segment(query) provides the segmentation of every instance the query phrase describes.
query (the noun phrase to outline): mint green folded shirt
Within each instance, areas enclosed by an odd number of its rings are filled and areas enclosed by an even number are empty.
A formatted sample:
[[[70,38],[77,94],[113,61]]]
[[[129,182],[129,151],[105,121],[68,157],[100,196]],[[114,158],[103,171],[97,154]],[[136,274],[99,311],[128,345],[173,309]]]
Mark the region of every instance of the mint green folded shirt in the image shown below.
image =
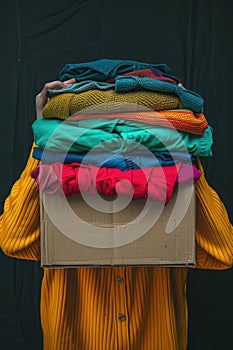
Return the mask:
[[[208,125],[203,135],[197,135],[166,127],[156,126],[120,119],[108,119],[104,118],[88,119],[79,121],[75,120],[65,120],[47,119],[39,118],[32,124],[32,128],[36,145],[42,148],[55,151],[75,152],[102,151],[110,151],[116,153],[121,153],[128,152],[132,150],[146,148],[151,151],[172,151],[187,152],[196,156],[204,157],[207,156],[212,156],[212,146],[213,142],[212,133],[212,128]]]

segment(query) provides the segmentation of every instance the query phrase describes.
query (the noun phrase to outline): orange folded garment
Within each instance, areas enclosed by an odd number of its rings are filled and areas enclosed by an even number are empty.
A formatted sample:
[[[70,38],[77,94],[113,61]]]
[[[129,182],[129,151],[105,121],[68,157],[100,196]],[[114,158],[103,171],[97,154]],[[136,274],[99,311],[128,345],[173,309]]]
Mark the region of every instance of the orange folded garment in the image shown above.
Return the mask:
[[[203,113],[195,113],[190,110],[182,109],[175,109],[173,110],[147,111],[137,112],[128,112],[114,113],[88,114],[76,113],[78,114],[69,118],[70,119],[80,120],[89,119],[101,118],[114,119],[119,119],[132,120],[134,121],[152,125],[158,125],[166,127],[174,128],[178,130],[195,134],[202,135],[204,134],[204,132],[208,125],[208,123]]]

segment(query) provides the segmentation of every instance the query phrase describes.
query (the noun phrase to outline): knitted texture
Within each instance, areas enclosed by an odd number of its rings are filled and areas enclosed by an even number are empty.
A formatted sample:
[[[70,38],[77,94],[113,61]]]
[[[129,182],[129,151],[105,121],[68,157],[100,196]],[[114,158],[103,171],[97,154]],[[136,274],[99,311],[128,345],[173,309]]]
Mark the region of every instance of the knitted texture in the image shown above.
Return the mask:
[[[174,110],[148,111],[144,112],[135,112],[107,114],[102,114],[101,113],[101,118],[114,119],[116,118],[119,119],[131,120],[151,125],[158,125],[166,127],[174,128],[178,130],[200,135],[203,135],[204,131],[208,127],[208,123],[204,115],[200,113],[195,115],[192,111],[186,110],[176,109]],[[100,114],[78,114],[70,119],[78,120],[91,119],[99,118]]]
[[[157,69],[153,68],[148,68],[150,69],[142,69],[137,71],[133,71],[122,74],[124,76],[133,75],[131,76],[146,77],[151,78],[172,83],[177,84],[180,82],[180,79],[171,75],[164,73],[161,71]],[[107,82],[111,83],[115,82],[115,78],[110,78],[112,79],[107,80]]]
[[[126,72],[149,68],[156,68],[166,73],[170,73],[170,68],[165,64],[159,64],[147,63],[131,60],[108,59],[104,58],[105,59],[98,59],[94,61],[84,62],[82,63],[66,64],[62,69],[58,78],[63,81],[71,78],[75,78],[77,82],[89,79],[100,81],[115,77],[116,75],[126,73]]]
[[[153,91],[170,94],[178,96],[182,103],[185,108],[193,110],[195,112],[199,112],[203,111],[204,100],[200,95],[190,90],[185,89],[170,82],[158,80],[153,78],[133,76],[117,76],[114,84],[110,84],[105,82],[98,82],[89,80],[76,83],[69,86],[65,88],[57,90],[49,90],[48,93],[50,95],[56,95],[60,93],[68,92],[79,93],[90,90],[95,89],[105,90],[113,88],[117,92],[135,91],[143,89]]]
[[[190,90],[185,89],[172,83],[145,77],[129,76],[117,76],[115,82],[115,92],[129,91],[143,88],[143,89],[175,95],[178,96],[182,103],[185,108],[190,109],[196,112],[203,112],[203,108],[204,102],[203,98],[198,94]]]
[[[147,91],[138,91],[117,93],[111,90],[102,91],[96,90],[90,90],[77,95],[73,93],[65,93],[51,98],[42,110],[42,116],[45,118],[52,118],[65,119],[77,112],[92,106],[92,113],[122,112],[123,108],[127,108],[128,111],[142,110],[142,105],[148,109],[157,110],[184,108],[178,97],[157,92]]]
[[[71,92],[78,93],[92,89],[98,88],[99,89],[104,90],[112,88],[114,89],[115,84],[115,80],[117,77],[110,79],[106,82],[91,80],[86,80],[78,82],[79,83],[72,84],[65,88],[59,89],[49,89],[47,92],[47,96],[50,97],[66,92]],[[165,78],[163,73],[158,70],[154,69],[154,71],[151,69],[142,69],[144,70],[133,71],[126,73],[123,74],[123,76],[127,76],[129,75],[136,76],[141,78],[145,77],[155,79],[157,80],[169,82],[177,85],[175,81],[171,78],[167,77],[167,74]]]
[[[75,94],[90,90],[96,89],[103,90],[113,89],[115,85],[116,84],[112,84],[105,82],[100,82],[92,80],[86,80],[84,81],[69,85],[68,87],[59,89],[50,89],[47,91],[47,95],[48,97],[52,97],[56,95],[58,95],[62,93],[75,93]]]

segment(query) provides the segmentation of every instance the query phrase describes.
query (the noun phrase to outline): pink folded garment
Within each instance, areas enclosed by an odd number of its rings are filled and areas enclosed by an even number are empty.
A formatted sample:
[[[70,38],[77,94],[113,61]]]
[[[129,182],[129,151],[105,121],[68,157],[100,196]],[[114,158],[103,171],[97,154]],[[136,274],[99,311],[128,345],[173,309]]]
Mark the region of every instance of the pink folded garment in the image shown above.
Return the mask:
[[[35,180],[38,188],[42,191],[51,194],[58,193],[65,196],[69,196],[83,192],[87,192],[93,194],[107,195],[111,196],[115,194],[128,196],[132,196],[132,199],[142,199],[157,200],[166,205],[171,198],[176,182],[186,182],[193,183],[201,176],[201,172],[193,165],[179,163],[175,165],[162,167],[155,167],[143,168],[125,171],[114,168],[98,167],[88,164],[75,163],[67,164],[57,162],[49,165],[42,164],[33,169],[31,175]]]

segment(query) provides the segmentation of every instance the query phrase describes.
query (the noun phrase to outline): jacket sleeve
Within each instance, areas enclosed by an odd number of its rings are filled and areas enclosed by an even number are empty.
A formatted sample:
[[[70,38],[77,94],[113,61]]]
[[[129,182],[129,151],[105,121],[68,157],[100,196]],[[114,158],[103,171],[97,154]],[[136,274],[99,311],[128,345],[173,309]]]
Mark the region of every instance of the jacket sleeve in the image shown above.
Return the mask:
[[[32,157],[32,149],[26,165],[26,166],[18,180],[14,184],[9,195],[5,201],[3,214],[0,217],[0,246],[4,253],[10,256],[30,260],[40,260],[40,242],[39,238],[40,234],[40,222],[39,193],[34,181],[31,177],[31,172],[40,162]]]
[[[199,168],[203,175],[196,181],[196,230],[197,256],[196,254],[197,262],[195,268],[219,270],[229,268],[233,266],[233,227],[229,220],[228,214],[224,205],[216,192],[208,184],[205,177],[203,168],[199,159],[198,158]]]

